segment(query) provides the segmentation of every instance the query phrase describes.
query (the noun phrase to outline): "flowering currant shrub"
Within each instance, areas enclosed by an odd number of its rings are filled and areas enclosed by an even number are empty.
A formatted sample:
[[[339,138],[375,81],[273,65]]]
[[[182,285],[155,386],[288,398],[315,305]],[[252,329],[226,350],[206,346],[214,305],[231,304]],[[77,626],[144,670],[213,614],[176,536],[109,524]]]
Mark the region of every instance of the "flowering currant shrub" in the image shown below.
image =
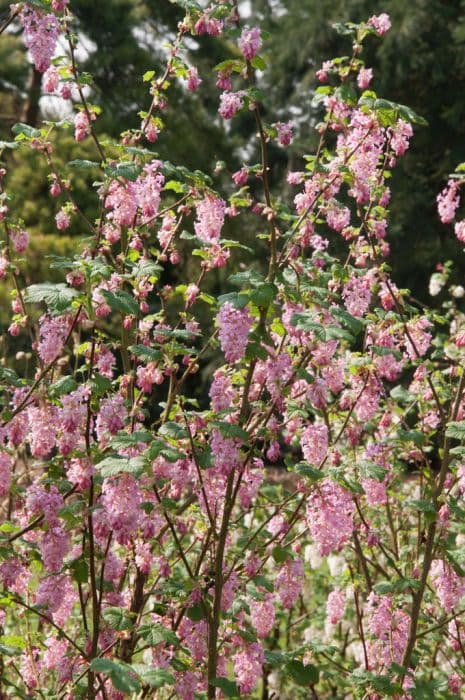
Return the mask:
[[[12,6],[9,21],[21,25],[32,63],[43,73],[43,90],[70,101],[76,141],[93,141],[96,161],[76,160],[59,169],[54,164],[53,136],[71,120],[36,127],[16,123],[12,142],[2,143],[0,276],[11,291],[11,334],[34,352],[33,377],[3,363],[0,465],[0,631],[1,693],[4,698],[260,698],[460,698],[465,684],[465,445],[465,319],[457,286],[442,310],[425,310],[390,278],[388,222],[389,177],[421,121],[408,107],[378,98],[371,86],[376,79],[361,58],[364,40],[376,41],[391,27],[387,13],[337,28],[352,44],[352,55],[324,62],[314,98],[322,105],[319,147],[287,181],[295,190],[292,207],[273,195],[269,163],[270,141],[286,149],[294,136],[291,122],[266,122],[256,72],[264,70],[273,45],[257,28],[243,24],[234,3],[178,2],[186,11],[161,74],[145,73],[150,92],[138,129],[125,131],[118,143],[101,142],[90,77],[80,72],[76,59],[78,27],[66,0],[36,1]],[[201,90],[202,76],[187,60],[189,37],[224,33],[237,55],[217,65],[218,119],[232,120],[238,111],[249,114],[260,159],[245,163],[219,191],[216,176],[158,159],[150,144],[163,137],[163,119],[172,81],[179,80],[186,90]],[[85,240],[77,257],[50,261],[64,273],[61,283],[25,284],[22,269],[30,237],[9,207],[8,148],[38,150],[49,167],[50,208],[59,231],[80,220]],[[457,218],[464,168],[459,168],[438,198],[439,217],[465,242],[465,221]],[[242,216],[255,222],[256,244],[247,266],[235,267],[231,249],[243,245],[226,237],[229,219]],[[93,221],[81,212],[73,196],[71,170],[98,167]],[[216,268],[228,269],[229,292],[215,298],[205,288]],[[185,254],[192,257],[193,278],[176,286],[167,284]],[[203,398],[194,388],[202,371],[217,357]],[[448,267],[434,274],[436,290],[445,284]]]

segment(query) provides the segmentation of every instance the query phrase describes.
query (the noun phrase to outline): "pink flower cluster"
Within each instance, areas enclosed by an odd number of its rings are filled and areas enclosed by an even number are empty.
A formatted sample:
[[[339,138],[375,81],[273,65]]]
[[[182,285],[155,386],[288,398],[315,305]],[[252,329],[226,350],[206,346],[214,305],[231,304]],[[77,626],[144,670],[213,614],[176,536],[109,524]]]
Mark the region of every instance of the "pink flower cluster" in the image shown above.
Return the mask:
[[[25,5],[20,13],[19,17],[24,29],[24,42],[31,54],[36,69],[41,72],[45,72],[49,67],[61,32],[59,23],[54,14],[45,14],[33,8],[29,5]]]
[[[219,340],[227,362],[231,363],[241,359],[244,355],[247,346],[249,333],[252,326],[252,318],[247,308],[239,309],[235,308],[230,302],[226,302],[221,308],[217,316],[219,328]]]
[[[249,61],[253,59],[260,49],[262,42],[260,29],[256,27],[251,28],[245,27],[242,31],[238,44],[241,51],[245,59]]]
[[[319,552],[323,557],[334,551],[339,551],[352,535],[354,504],[350,493],[340,485],[328,478],[319,482],[309,497],[307,508],[307,521],[312,536],[318,545]]]
[[[196,209],[197,219],[194,224],[195,233],[199,239],[205,243],[212,244],[216,243],[219,239],[224,222],[225,212],[225,204],[224,200],[209,195],[196,204]]]

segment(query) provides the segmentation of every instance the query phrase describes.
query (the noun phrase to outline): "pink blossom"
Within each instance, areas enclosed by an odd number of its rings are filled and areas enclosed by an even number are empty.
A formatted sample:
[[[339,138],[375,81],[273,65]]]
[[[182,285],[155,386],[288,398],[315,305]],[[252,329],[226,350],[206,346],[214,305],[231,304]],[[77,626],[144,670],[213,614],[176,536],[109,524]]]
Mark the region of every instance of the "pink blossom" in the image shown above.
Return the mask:
[[[212,244],[219,240],[224,221],[225,211],[225,204],[224,200],[208,195],[205,198],[196,204],[197,219],[194,224],[195,233],[200,240],[206,243]]]
[[[327,209],[326,214],[326,220],[329,227],[339,232],[340,232],[350,224],[351,215],[350,211],[348,207],[344,207],[333,205]]]
[[[281,567],[276,577],[275,584],[275,589],[280,601],[284,608],[291,609],[295,603],[302,590],[303,578],[304,574],[302,561],[299,559],[288,559]]]
[[[9,264],[9,262],[7,258],[1,255],[0,256],[0,279],[3,279],[6,275]]]
[[[318,545],[319,554],[326,556],[332,551],[339,551],[352,535],[354,504],[350,492],[330,479],[326,478],[319,482],[312,492],[308,500],[307,511],[307,520],[312,537]]]
[[[322,423],[320,424],[311,424],[306,427],[302,434],[301,441],[302,450],[305,460],[315,465],[319,465],[327,455],[328,447],[328,430],[326,425]]]
[[[403,156],[409,147],[409,141],[413,134],[412,125],[399,118],[396,124],[391,130],[391,134],[390,145],[396,156]]]
[[[109,435],[114,435],[124,427],[125,419],[127,412],[124,404],[124,400],[121,394],[116,394],[102,400],[96,423],[96,428],[98,440],[100,441]]]
[[[55,51],[58,38],[60,34],[60,26],[58,21],[54,14],[45,14],[26,4],[18,15],[24,28],[24,42],[31,54],[36,69],[41,72],[45,72],[50,65],[50,61]]]
[[[245,27],[242,32],[238,42],[239,47],[245,59],[251,61],[258,52],[262,44],[261,35],[261,30],[257,27],[253,27],[251,28]]]
[[[227,362],[231,363],[241,359],[244,355],[247,346],[249,333],[252,326],[252,319],[247,308],[239,309],[235,308],[231,303],[227,302],[221,307],[217,317],[219,328],[219,340]]]
[[[206,33],[212,36],[217,36],[222,33],[223,25],[223,21],[213,17],[210,17],[208,13],[204,13],[198,20],[195,25],[195,29],[196,33],[200,35]]]
[[[458,208],[460,202],[459,195],[459,181],[450,178],[447,185],[437,197],[437,203],[439,216],[442,223],[446,224],[452,222],[455,216],[456,209]]]
[[[234,182],[237,186],[242,186],[246,184],[248,179],[248,174],[249,176],[248,170],[245,166],[239,170],[234,173],[233,172],[232,178]]]
[[[127,544],[135,534],[139,526],[142,514],[140,506],[142,500],[140,491],[136,481],[132,475],[128,474],[123,474],[117,478],[111,479],[106,479],[102,488],[102,495],[101,499],[107,514],[109,527],[114,531],[116,539],[120,544]]]
[[[344,286],[342,294],[347,311],[355,317],[362,317],[368,309],[371,302],[371,282],[367,275],[360,277],[352,276]]]
[[[292,141],[293,137],[293,125],[290,121],[285,123],[281,122],[278,122],[272,125],[276,128],[278,134],[277,139],[280,146],[286,147],[290,145]]]
[[[465,243],[465,220],[461,220],[461,221],[456,222],[454,228],[454,232],[457,238],[461,243]]]
[[[236,114],[238,110],[242,109],[244,105],[244,91],[232,92],[224,91],[220,97],[220,104],[218,112],[223,119],[231,119]]]
[[[49,572],[59,572],[63,565],[63,561],[65,556],[69,550],[70,546],[70,538],[68,533],[59,525],[55,525],[47,530],[42,537],[39,543],[39,547],[45,567]]]
[[[232,658],[236,680],[238,686],[241,694],[246,694],[251,693],[260,679],[262,674],[262,666],[264,662],[264,653],[261,645],[256,642],[246,646],[241,650],[235,653]]]
[[[62,350],[70,328],[70,320],[68,315],[52,317],[46,314],[42,316],[39,320],[40,339],[38,345],[38,353],[41,358],[46,364],[56,359]]]
[[[391,27],[391,23],[389,15],[387,13],[383,13],[377,16],[373,16],[368,20],[367,24],[375,29],[376,32],[381,36],[385,34]]]
[[[364,89],[368,88],[373,76],[373,70],[370,68],[366,68],[362,67],[359,72],[357,79],[357,83],[360,89]]]
[[[85,139],[90,133],[90,122],[88,114],[84,111],[80,111],[75,115],[74,124],[75,131],[74,136],[75,140],[79,142]],[[90,114],[92,120],[96,119],[96,115],[93,113]]]
[[[250,599],[249,604],[250,612],[252,624],[256,631],[258,637],[265,638],[273,628],[275,620],[275,608],[272,594],[267,593],[262,600]]]
[[[465,593],[465,578],[458,576],[450,565],[442,560],[434,560],[431,566],[430,573],[432,581],[441,605],[444,609],[446,613],[450,613],[454,607],[458,604]]]
[[[62,208],[58,212],[55,217],[56,225],[59,230],[66,230],[70,225],[71,219],[69,214],[66,210]]]
[[[12,477],[12,459],[8,453],[0,450],[0,497],[2,498],[8,494],[10,489]]]
[[[49,93],[54,93],[58,87],[60,79],[60,75],[58,69],[54,66],[50,66],[46,71],[43,76],[43,86],[44,92]]]
[[[195,92],[198,88],[202,82],[198,74],[198,71],[196,67],[192,67],[188,70],[187,79],[187,87],[189,91]]]
[[[211,406],[214,411],[222,411],[233,406],[233,402],[237,397],[236,391],[233,388],[229,377],[223,370],[217,370],[214,375],[214,377],[209,391],[209,395],[211,399]]]
[[[369,596],[366,610],[367,628],[377,641],[370,641],[367,645],[369,661],[372,667],[379,669],[387,668],[394,662],[401,663],[407,642],[410,623],[410,619],[407,613],[394,607],[390,596],[379,596],[372,592]]]
[[[163,372],[160,370],[155,362],[151,362],[144,366],[139,366],[137,369],[137,386],[146,393],[151,393],[153,384],[160,384],[163,382],[164,378]]]
[[[15,252],[20,253],[24,252],[27,248],[29,243],[29,236],[28,232],[20,228],[15,228],[10,233],[10,239],[14,248]]]
[[[346,596],[345,592],[339,589],[335,589],[329,593],[326,604],[326,612],[329,622],[334,625],[338,624],[344,614],[346,602]]]

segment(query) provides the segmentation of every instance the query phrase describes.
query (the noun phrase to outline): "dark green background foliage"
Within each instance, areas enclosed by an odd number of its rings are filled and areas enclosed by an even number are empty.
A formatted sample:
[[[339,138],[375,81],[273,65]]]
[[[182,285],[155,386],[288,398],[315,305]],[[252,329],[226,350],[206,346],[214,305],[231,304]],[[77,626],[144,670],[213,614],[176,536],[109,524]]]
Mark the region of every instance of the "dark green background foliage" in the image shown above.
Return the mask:
[[[314,150],[317,136],[313,128],[321,113],[313,102],[316,72],[323,60],[350,52],[349,41],[335,32],[331,25],[337,21],[358,21],[383,11],[390,12],[393,28],[381,41],[373,37],[367,42],[366,65],[375,68],[374,90],[382,97],[408,105],[428,120],[428,127],[417,127],[412,147],[397,169],[392,184],[390,240],[395,279],[400,287],[409,287],[417,298],[428,299],[427,282],[438,261],[455,260],[455,282],[462,282],[465,272],[461,249],[450,228],[440,225],[434,199],[457,163],[465,160],[465,0],[416,0],[407,4],[402,0],[250,0],[248,24],[258,23],[272,35],[262,51],[270,66],[260,79],[266,97],[265,118],[270,122],[292,118],[298,125],[297,137],[289,150],[271,148],[273,194],[291,204],[293,195],[285,181],[286,170],[303,168],[302,156]],[[110,0],[101,4],[91,0],[73,0],[73,9],[79,19],[82,43],[88,52],[82,67],[94,76],[96,89],[91,101],[102,106],[103,113],[98,122],[99,132],[113,136],[139,123],[138,111],[149,106],[148,84],[141,80],[145,70],[163,70],[163,42],[172,37],[182,13],[170,0]],[[226,186],[229,173],[240,167],[240,147],[245,141],[254,146],[252,117],[247,112],[234,120],[232,129],[226,128],[216,116],[219,94],[211,66],[238,51],[235,46],[221,38],[201,37],[191,44],[190,61],[198,66],[203,82],[198,94],[192,95],[173,79],[169,106],[163,117],[167,126],[156,145],[160,157],[211,172],[217,159],[227,163],[216,184]],[[10,125],[21,120],[38,121],[52,109],[50,100],[38,104],[37,79],[28,64],[17,26],[0,41],[0,137],[10,139]],[[16,195],[14,206],[32,232],[40,232],[55,237],[53,219],[55,212],[46,193],[44,161],[22,151],[6,153],[11,170],[10,184]],[[57,160],[63,163],[74,158],[92,158],[92,143],[73,144],[70,131],[64,132],[57,145]],[[96,197],[90,186],[93,176],[80,173],[75,179],[78,201],[90,215]],[[7,16],[10,2],[1,1],[0,16]],[[237,235],[252,235],[242,225]],[[84,233],[76,224],[71,232],[77,235]]]

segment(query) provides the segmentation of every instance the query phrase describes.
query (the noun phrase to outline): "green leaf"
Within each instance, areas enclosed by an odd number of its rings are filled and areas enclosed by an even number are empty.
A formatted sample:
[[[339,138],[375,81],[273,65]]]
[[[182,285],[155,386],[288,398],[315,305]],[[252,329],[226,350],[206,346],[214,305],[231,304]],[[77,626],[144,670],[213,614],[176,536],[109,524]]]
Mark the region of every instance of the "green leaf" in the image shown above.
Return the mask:
[[[79,292],[63,283],[53,284],[48,282],[31,285],[25,289],[24,294],[25,301],[29,303],[40,303],[45,302],[48,307],[55,312],[63,312],[69,309],[73,300],[79,295]]]
[[[77,383],[72,376],[66,376],[61,378],[52,384],[49,388],[49,395],[53,398],[61,396],[65,394],[69,394],[77,388]]]
[[[121,177],[131,181],[136,181],[141,171],[141,167],[133,162],[125,161],[126,162],[121,162],[114,165],[108,165],[105,169],[106,174],[113,178],[117,178]]]
[[[110,444],[115,450],[124,449],[131,446],[136,445],[140,443],[146,443],[150,441],[152,437],[151,433],[147,431],[136,431],[132,433],[127,433],[123,431],[111,439]]]
[[[449,437],[460,440],[465,440],[465,421],[460,422],[456,422],[452,421],[447,424],[446,436]]]
[[[324,341],[326,338],[325,328],[319,322],[315,321],[315,317],[314,314],[307,312],[300,312],[298,313],[294,313],[291,318],[291,325],[295,326],[297,329],[313,333],[318,340]]]
[[[72,572],[72,576],[75,581],[79,583],[87,583],[89,575],[89,570],[87,561],[83,558],[79,557],[70,563],[70,568]]]
[[[251,301],[259,307],[266,308],[270,305],[276,296],[278,292],[277,286],[272,283],[262,283],[255,289],[250,293],[250,297]]]
[[[100,397],[106,394],[112,387],[112,383],[110,379],[97,373],[93,375],[90,383],[91,387],[92,394],[97,397]]]
[[[84,159],[77,159],[70,161],[66,164],[70,167],[78,169],[89,169],[99,167],[99,163],[92,161]]]
[[[143,75],[143,80],[144,82],[148,82],[151,81],[155,74],[155,71],[153,70],[148,70],[150,71],[146,71]]]
[[[159,433],[175,439],[187,438],[189,435],[187,428],[173,421],[169,421],[160,426]]]
[[[128,630],[133,627],[133,623],[130,617],[128,610],[120,607],[108,607],[103,610],[102,615],[104,619],[109,625],[112,628],[118,631]]]
[[[245,430],[236,424],[232,424],[224,421],[212,421],[211,425],[216,428],[220,431],[223,437],[230,438],[236,438],[241,440],[245,442],[249,440],[249,433]]]
[[[312,481],[317,481],[323,479],[325,475],[322,471],[317,469],[309,464],[304,462],[300,462],[295,467],[295,471],[299,474],[304,476],[308,478]]]
[[[140,473],[143,469],[143,462],[140,457],[130,458],[132,459],[114,456],[113,457],[109,457],[103,460],[96,465],[96,469],[98,469],[102,476],[107,478],[115,476],[121,473],[130,473],[135,474]]]
[[[299,685],[306,686],[317,683],[319,679],[319,673],[318,668],[311,664],[305,665],[301,662],[297,660],[291,660],[286,663],[285,668],[286,673]]]
[[[175,633],[162,625],[157,623],[158,624],[144,624],[140,626],[139,631],[140,636],[148,645],[155,646],[159,644],[164,643],[169,646],[179,646],[179,640]]]
[[[209,685],[220,688],[224,695],[231,698],[240,697],[240,693],[238,688],[235,682],[223,677],[218,677],[209,681]]]
[[[418,447],[424,444],[426,440],[426,435],[420,431],[412,430],[408,430],[398,429],[397,434],[400,440],[404,442],[408,442],[410,441],[414,442]]]
[[[329,309],[332,316],[338,321],[345,327],[348,328],[353,335],[356,336],[363,330],[364,325],[362,321],[353,316],[344,309],[337,307],[333,307]]]
[[[251,63],[254,68],[258,70],[262,70],[262,71],[266,69],[267,65],[265,61],[261,56],[257,55],[252,59]]]
[[[147,361],[157,361],[161,359],[163,355],[161,351],[141,344],[139,345],[131,345],[128,349],[130,353],[138,357]]]
[[[289,548],[283,547],[277,544],[272,551],[272,557],[276,563],[282,563],[292,558],[292,554]]]
[[[152,688],[160,688],[166,685],[173,685],[175,682],[175,678],[166,668],[156,668],[143,664],[136,663],[131,665],[132,670],[139,676],[144,685],[147,685]]]
[[[240,309],[245,307],[249,300],[249,296],[243,293],[233,292],[218,296],[218,304],[221,305],[228,303],[232,304],[236,308]]]
[[[386,476],[386,469],[380,465],[372,462],[367,461],[363,461],[360,465],[360,470],[364,478],[368,478],[373,479],[381,483],[383,482]]]
[[[414,508],[419,511],[430,514],[436,515],[436,511],[435,507],[431,501],[423,499],[417,499],[413,500],[406,501],[410,507]]]
[[[23,136],[29,139],[38,138],[41,136],[41,131],[27,124],[23,123],[15,123],[11,129],[14,134],[18,136]]]
[[[141,688],[140,682],[130,674],[133,673],[131,666],[125,663],[108,659],[100,658],[94,658],[89,666],[94,672],[104,674],[109,678],[116,689],[128,693],[139,692]]]
[[[117,290],[113,292],[106,290],[100,290],[102,295],[110,306],[112,310],[118,311],[123,315],[132,315],[137,316],[139,312],[139,305],[133,296],[124,290]]]

